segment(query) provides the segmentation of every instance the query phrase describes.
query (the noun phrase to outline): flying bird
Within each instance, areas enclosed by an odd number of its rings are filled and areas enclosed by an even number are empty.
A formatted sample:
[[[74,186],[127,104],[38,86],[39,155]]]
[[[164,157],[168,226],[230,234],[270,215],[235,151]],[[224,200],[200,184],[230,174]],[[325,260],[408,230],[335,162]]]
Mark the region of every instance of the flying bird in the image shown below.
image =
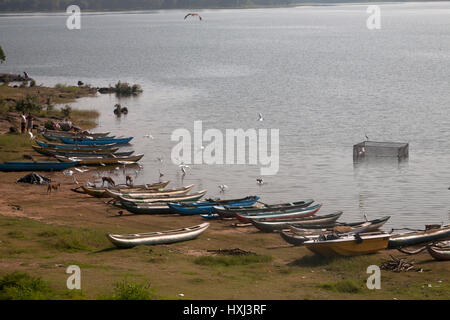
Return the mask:
[[[202,20],[202,17],[197,13],[189,13],[184,17],[184,21],[187,17],[192,16],[194,17],[195,16],[199,18],[199,20]]]
[[[263,121],[264,120],[262,115],[260,112],[258,115],[258,121]]]
[[[155,138],[150,134],[146,134],[148,135],[144,135],[144,138],[148,138],[153,139]]]
[[[367,134],[365,134],[366,141],[369,141],[369,136],[368,138]]]
[[[257,178],[256,180],[259,185],[265,184],[264,183],[264,182],[262,178]]]
[[[228,189],[228,186],[223,184],[221,185],[219,185],[218,188],[219,188],[221,193],[225,192],[226,189]]]

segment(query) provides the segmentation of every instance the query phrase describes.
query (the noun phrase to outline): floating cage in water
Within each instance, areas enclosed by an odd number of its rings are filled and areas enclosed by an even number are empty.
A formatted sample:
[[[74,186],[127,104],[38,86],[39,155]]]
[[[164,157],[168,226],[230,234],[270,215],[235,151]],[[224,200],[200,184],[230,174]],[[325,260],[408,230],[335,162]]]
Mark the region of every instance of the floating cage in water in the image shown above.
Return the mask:
[[[364,141],[353,146],[353,159],[360,159],[368,157],[395,157],[399,159],[403,159],[408,158],[409,154],[409,143],[389,142],[382,142],[368,141]]]

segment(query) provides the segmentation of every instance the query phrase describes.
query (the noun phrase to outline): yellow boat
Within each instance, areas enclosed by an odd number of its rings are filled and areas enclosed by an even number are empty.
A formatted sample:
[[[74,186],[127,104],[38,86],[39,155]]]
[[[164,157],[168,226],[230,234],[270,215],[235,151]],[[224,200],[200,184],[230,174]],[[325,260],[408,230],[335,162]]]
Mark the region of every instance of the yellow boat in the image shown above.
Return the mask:
[[[324,240],[320,239],[311,240],[304,242],[304,245],[311,251],[322,256],[328,257],[337,256],[351,256],[368,254],[376,252],[387,248],[390,237],[390,235],[385,233],[375,232],[376,233],[357,234],[340,237],[334,239],[330,238]]]

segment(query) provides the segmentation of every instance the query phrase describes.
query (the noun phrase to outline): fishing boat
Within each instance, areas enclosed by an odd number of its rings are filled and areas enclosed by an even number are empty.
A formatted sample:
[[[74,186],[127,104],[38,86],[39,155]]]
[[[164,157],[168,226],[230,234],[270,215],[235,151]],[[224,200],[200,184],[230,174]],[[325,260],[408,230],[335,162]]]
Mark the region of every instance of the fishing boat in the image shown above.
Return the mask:
[[[340,256],[353,256],[374,253],[387,248],[390,236],[390,235],[383,232],[377,232],[373,233],[356,234],[340,236],[332,235],[319,236],[319,238],[306,241],[303,243],[306,248],[315,253],[325,257]]]
[[[204,196],[206,194],[207,190],[198,191],[200,192],[184,195],[176,195],[160,196],[156,195],[152,198],[140,199],[135,199],[125,198],[121,196],[120,195],[119,200],[121,203],[126,202],[130,202],[139,204],[143,203],[162,202],[177,202],[194,201],[198,200]]]
[[[107,238],[116,246],[120,248],[130,248],[139,245],[148,245],[167,244],[191,240],[197,238],[201,234],[209,227],[210,223],[204,223],[191,227],[166,231],[135,234],[128,234],[124,235],[114,234],[107,234]]]
[[[114,190],[119,192],[130,191],[139,191],[144,190],[148,191],[155,190],[161,190],[165,188],[169,183],[169,181],[163,181],[165,182],[160,182],[152,184],[140,185],[135,185],[131,186],[127,185],[118,185],[114,187],[97,187],[81,186],[81,188],[85,193],[94,197],[103,198],[110,198],[109,194],[106,191],[106,189]]]
[[[410,232],[398,234],[391,235],[389,242],[388,248],[391,249],[406,247],[415,245],[420,244],[443,240],[450,239],[450,225],[442,226],[427,228],[425,230],[421,230]]]
[[[111,145],[109,144],[117,145],[126,144],[130,142],[133,138],[134,137],[111,139],[79,139],[73,139],[61,137],[62,138],[59,138],[62,143],[72,145],[84,145],[88,146],[95,145]]]
[[[57,155],[67,157],[87,157],[91,156],[100,157],[110,156],[112,155],[122,157],[127,156],[131,156],[135,151],[119,152],[111,152],[105,151],[101,149],[99,151],[95,150],[82,150],[72,151],[64,149],[55,149],[45,148],[38,146],[32,146],[35,151],[39,153],[44,155],[53,157]]]
[[[283,239],[287,242],[296,246],[301,245],[306,241],[314,239],[318,239],[320,236],[329,235],[337,235],[363,233],[367,233],[371,228],[371,222],[366,222],[357,226],[351,227],[336,227],[332,229],[300,229],[291,227],[290,229],[281,230],[280,234]]]
[[[311,224],[324,223],[332,223],[339,219],[343,212],[339,211],[334,213],[326,215],[318,216],[301,217],[297,219],[293,220],[286,220],[282,219],[270,220],[266,221],[265,219],[254,219],[250,218],[250,222],[258,229],[263,232],[272,232],[277,231],[288,228],[291,224],[296,223],[301,223],[305,225],[309,223]]]
[[[15,171],[59,171],[67,169],[79,164],[76,162],[67,162],[63,163],[57,162],[5,162],[2,164],[0,164],[0,171],[8,172]]]
[[[74,157],[67,157],[56,155],[55,154],[55,158],[59,161],[63,162],[78,161],[80,165],[100,165],[117,164],[123,162],[136,162],[140,160],[144,155],[144,154],[135,155],[131,156],[126,156],[122,157],[113,155],[107,156],[95,156],[84,157],[80,156]]]
[[[225,205],[229,207],[236,206],[250,206],[254,204],[259,198],[258,196],[246,196],[248,197],[237,199],[219,200],[215,200],[209,199],[205,201],[190,203],[168,203],[169,207],[174,211],[182,215],[191,215],[202,214],[213,213],[213,207],[219,205]]]
[[[376,231],[386,223],[390,216],[381,218],[368,221],[349,223],[336,222],[328,225],[327,223],[322,224],[306,223],[302,223],[302,221],[297,221],[288,227],[295,232],[300,233],[304,232],[315,233],[323,231],[334,231],[345,230],[352,231],[357,230],[363,226],[365,227],[365,232],[369,232]],[[319,226],[326,226],[324,227],[317,227]]]
[[[301,221],[295,222],[289,226],[291,228],[307,229],[312,231],[322,229],[331,229],[337,227],[353,227],[358,226],[366,222],[370,222],[371,225],[368,231],[375,231],[382,227],[390,218],[390,216],[386,216],[384,217],[367,221],[353,222],[354,223],[339,222],[337,221],[333,223],[320,223],[316,224],[308,223],[302,224]]]
[[[137,214],[169,214],[173,213],[172,209],[168,206],[167,202],[142,203],[139,204],[130,202],[122,201],[121,203],[121,207],[132,213]]]
[[[272,205],[266,204],[262,204],[262,206],[231,206],[213,206],[213,212],[219,215],[223,218],[235,218],[237,213],[251,214],[252,213],[260,213],[277,211],[284,212],[294,211],[299,208],[309,207],[314,201],[312,198],[308,200],[288,203],[276,204]]]
[[[72,132],[68,131],[50,130],[47,129],[41,132],[52,136],[76,137],[83,136],[88,136],[96,138],[104,137],[109,136],[110,132],[99,133],[85,132]]]
[[[117,145],[113,143],[102,145],[80,145],[78,144],[74,145],[60,144],[52,143],[48,143],[37,140],[35,140],[38,145],[45,148],[59,149],[72,150],[70,151],[85,150],[106,150],[110,151],[114,150],[118,150],[118,149]]]
[[[444,244],[439,246],[437,245],[429,245],[428,244],[427,249],[430,255],[435,259],[439,261],[449,261],[450,259],[450,241]]]
[[[94,139],[98,140],[105,139],[111,139],[116,137],[114,136],[104,137],[96,136],[85,134],[76,134],[70,135],[72,134],[66,135],[56,135],[44,132],[41,132],[42,136],[46,139],[50,141],[60,141],[61,137],[73,139]]]
[[[259,214],[241,214],[237,213],[236,218],[240,221],[244,223],[250,223],[251,219],[255,220],[264,219],[264,221],[275,220],[291,220],[294,218],[303,218],[315,215],[316,212],[320,210],[322,204],[318,204],[316,205],[304,208],[299,208],[294,211],[290,212],[281,212],[277,211],[271,212],[267,212]]]
[[[184,195],[191,191],[195,185],[193,184],[184,187],[175,189],[157,190],[134,190],[136,191],[130,190],[118,191],[107,189],[106,190],[107,195],[112,198],[118,199],[121,197],[128,199],[141,199],[154,198],[156,194],[157,196],[174,195]]]

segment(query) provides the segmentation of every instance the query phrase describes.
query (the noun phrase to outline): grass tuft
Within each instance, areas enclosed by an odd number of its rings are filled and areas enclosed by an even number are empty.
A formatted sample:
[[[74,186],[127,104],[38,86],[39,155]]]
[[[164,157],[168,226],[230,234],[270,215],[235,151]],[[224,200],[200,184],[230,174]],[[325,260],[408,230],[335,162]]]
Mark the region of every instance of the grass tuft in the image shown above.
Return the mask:
[[[155,288],[150,289],[148,284],[144,284],[132,282],[127,280],[122,280],[124,281],[114,283],[114,293],[106,299],[113,300],[152,300],[156,299]]]
[[[339,293],[348,293],[355,294],[361,292],[362,289],[360,284],[354,280],[348,279],[347,279],[335,282],[322,283],[324,284],[319,285],[320,288],[331,291]]]

